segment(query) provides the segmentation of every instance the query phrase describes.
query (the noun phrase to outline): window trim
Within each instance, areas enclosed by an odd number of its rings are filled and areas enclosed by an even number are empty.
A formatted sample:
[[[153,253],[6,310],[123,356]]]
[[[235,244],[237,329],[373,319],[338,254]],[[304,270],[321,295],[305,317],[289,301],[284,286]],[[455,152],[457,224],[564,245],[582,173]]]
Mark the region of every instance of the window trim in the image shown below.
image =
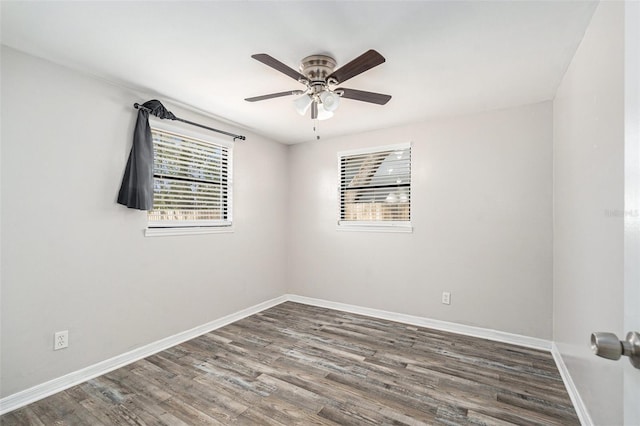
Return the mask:
[[[176,227],[170,228],[166,227],[162,228],[151,228],[147,227],[144,232],[145,237],[171,236],[190,235],[208,234],[227,233],[233,233],[234,231],[233,226],[210,226],[206,227]]]
[[[342,184],[340,179],[338,179],[337,194],[338,199],[337,208],[338,217],[336,229],[340,231],[373,232],[412,233],[413,231],[412,221],[349,221],[341,220],[341,196]],[[384,151],[404,149],[410,148],[412,152],[412,142],[395,144],[341,151],[337,153],[338,172],[340,173],[342,162],[342,158],[346,156],[360,155]],[[413,212],[413,196],[409,201],[410,212]],[[413,167],[411,167],[410,181],[411,189],[413,181]],[[410,166],[412,166],[412,160],[410,160]]]
[[[169,132],[228,148],[227,156],[229,172],[227,178],[227,186],[229,197],[227,205],[227,220],[213,221],[186,221],[180,226],[172,226],[162,221],[154,221],[147,219],[147,225],[144,231],[145,237],[185,235],[212,234],[217,233],[230,233],[234,232],[233,221],[233,202],[234,198],[233,189],[233,143],[225,141],[213,136],[179,126],[170,124],[163,120],[150,116],[149,119],[149,124],[152,129]]]

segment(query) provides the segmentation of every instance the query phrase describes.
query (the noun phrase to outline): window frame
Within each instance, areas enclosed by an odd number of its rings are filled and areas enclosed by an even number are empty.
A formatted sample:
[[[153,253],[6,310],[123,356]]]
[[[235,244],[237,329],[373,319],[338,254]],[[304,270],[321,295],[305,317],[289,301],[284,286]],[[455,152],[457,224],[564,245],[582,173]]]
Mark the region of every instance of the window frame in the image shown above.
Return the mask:
[[[149,117],[149,124],[152,130],[168,132],[214,145],[226,148],[227,152],[227,182],[226,184],[227,196],[226,206],[227,210],[227,216],[226,220],[218,221],[198,220],[192,221],[184,221],[180,227],[176,222],[151,220],[149,218],[149,212],[147,212],[147,225],[145,231],[145,236],[149,237],[160,236],[209,234],[214,233],[230,233],[234,231],[233,226],[233,147],[233,143],[222,140],[214,136],[182,127],[169,124],[163,120],[158,119],[153,117]]]
[[[337,153],[338,174],[337,197],[337,211],[338,217],[336,230],[341,231],[381,232],[408,233],[413,232],[412,219],[413,203],[411,195],[409,198],[409,221],[355,221],[351,220],[347,221],[342,219],[342,181],[341,177],[342,159],[345,157],[366,154],[372,154],[385,151],[404,149],[409,149],[410,156],[409,161],[410,170],[409,185],[409,192],[413,187],[412,146],[411,142],[396,144],[371,147],[341,151]]]

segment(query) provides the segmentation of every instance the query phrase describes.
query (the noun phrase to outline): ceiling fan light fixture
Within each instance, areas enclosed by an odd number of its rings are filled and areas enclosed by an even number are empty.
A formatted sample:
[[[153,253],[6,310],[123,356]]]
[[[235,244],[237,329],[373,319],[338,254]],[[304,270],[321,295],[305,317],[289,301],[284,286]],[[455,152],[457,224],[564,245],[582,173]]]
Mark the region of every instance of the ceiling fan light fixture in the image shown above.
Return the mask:
[[[322,105],[326,111],[331,112],[335,111],[338,107],[340,102],[340,96],[335,93],[328,90],[324,90],[320,95],[320,98]]]
[[[322,103],[318,103],[318,108],[317,119],[321,121],[326,120],[330,118],[334,115],[333,111],[330,111],[325,108]]]
[[[306,94],[301,97],[293,101],[294,107],[299,114],[303,116],[305,115],[311,105],[312,101],[312,97]]]

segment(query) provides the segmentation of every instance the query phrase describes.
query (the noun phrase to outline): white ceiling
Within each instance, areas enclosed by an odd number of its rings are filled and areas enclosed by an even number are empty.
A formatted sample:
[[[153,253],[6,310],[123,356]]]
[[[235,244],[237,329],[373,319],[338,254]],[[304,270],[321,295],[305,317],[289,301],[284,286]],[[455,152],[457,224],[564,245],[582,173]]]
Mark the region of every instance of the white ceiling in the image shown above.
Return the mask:
[[[370,2],[350,1],[294,2],[290,1],[112,2],[1,2],[1,35],[3,44],[87,72],[191,106],[284,143],[296,143],[314,139],[311,118],[299,116],[292,107],[293,96],[252,103],[244,102],[245,97],[304,88],[300,83],[250,58],[253,53],[267,53],[297,70],[301,58],[316,53],[331,54],[341,66],[372,47],[385,57],[387,62],[346,82],[345,87],[393,95],[389,104],[382,106],[344,99],[334,117],[319,124],[322,138],[411,123],[434,117],[508,107],[552,99],[598,3],[591,1],[456,1]]]

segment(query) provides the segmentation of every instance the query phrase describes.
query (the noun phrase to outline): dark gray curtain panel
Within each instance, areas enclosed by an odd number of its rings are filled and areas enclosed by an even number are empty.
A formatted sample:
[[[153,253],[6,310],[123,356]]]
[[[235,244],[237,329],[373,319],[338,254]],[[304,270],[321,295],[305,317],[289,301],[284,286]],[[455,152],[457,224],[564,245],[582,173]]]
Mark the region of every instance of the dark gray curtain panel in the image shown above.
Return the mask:
[[[133,143],[124,174],[117,202],[130,208],[141,210],[152,210],[153,204],[153,142],[148,119],[150,113],[159,118],[173,120],[177,118],[157,100],[151,100],[144,103],[138,110],[138,115],[133,137]]]

